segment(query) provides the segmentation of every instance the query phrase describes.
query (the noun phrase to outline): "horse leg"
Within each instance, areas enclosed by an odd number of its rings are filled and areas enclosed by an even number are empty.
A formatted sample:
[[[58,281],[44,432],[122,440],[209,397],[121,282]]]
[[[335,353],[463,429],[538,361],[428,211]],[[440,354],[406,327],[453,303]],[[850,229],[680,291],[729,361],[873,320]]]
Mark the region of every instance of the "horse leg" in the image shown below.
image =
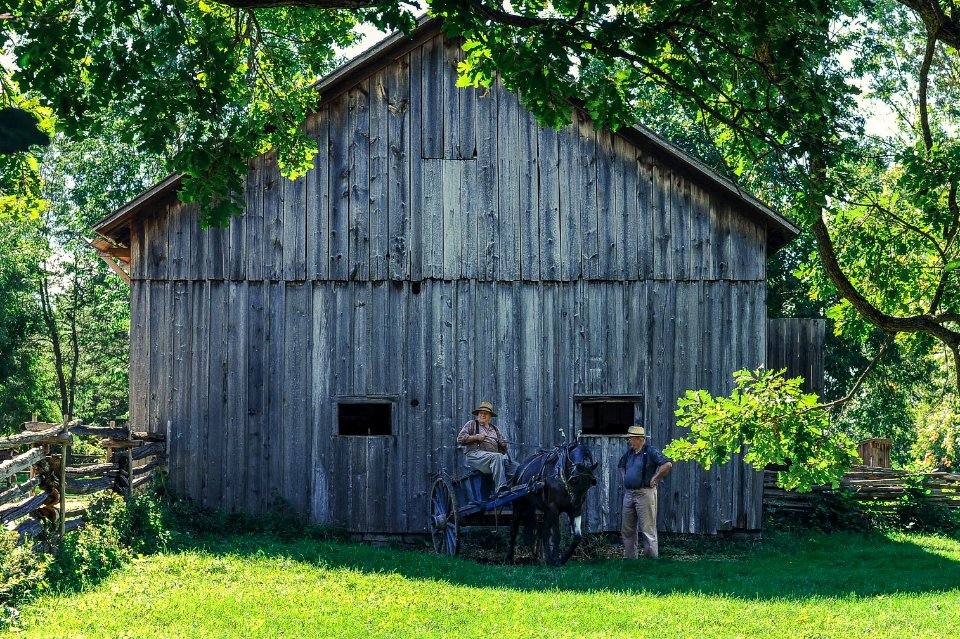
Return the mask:
[[[570,546],[564,554],[558,565],[563,565],[571,558],[582,539],[582,513],[578,513],[573,517],[571,519],[571,526],[573,534],[573,538]]]

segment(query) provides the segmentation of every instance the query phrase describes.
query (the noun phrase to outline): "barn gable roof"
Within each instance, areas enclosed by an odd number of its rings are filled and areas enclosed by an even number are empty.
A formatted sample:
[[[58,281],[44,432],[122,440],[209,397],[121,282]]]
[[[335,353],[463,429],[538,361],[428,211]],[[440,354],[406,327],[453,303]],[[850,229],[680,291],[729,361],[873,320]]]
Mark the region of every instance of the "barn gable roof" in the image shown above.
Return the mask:
[[[641,124],[637,123],[618,132],[640,148],[683,172],[741,205],[737,209],[757,224],[767,228],[767,255],[771,254],[800,234],[800,229],[786,218],[732,181]],[[325,99],[347,89],[360,79],[392,63],[394,59],[440,33],[442,18],[424,17],[410,37],[398,32],[389,36],[318,81],[315,86]],[[118,244],[126,246],[129,242],[129,224],[140,216],[156,210],[175,199],[184,177],[174,173],[104,218],[93,227],[93,231]]]

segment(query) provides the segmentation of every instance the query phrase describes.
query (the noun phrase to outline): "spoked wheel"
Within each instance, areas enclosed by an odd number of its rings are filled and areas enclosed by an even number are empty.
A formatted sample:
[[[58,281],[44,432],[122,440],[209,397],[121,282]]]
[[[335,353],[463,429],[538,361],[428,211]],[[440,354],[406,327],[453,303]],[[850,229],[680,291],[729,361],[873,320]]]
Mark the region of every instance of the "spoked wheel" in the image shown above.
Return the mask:
[[[457,500],[451,484],[446,477],[440,476],[434,481],[431,493],[430,508],[430,520],[429,524],[434,548],[438,554],[446,554],[452,556],[458,554],[460,545],[460,525]]]

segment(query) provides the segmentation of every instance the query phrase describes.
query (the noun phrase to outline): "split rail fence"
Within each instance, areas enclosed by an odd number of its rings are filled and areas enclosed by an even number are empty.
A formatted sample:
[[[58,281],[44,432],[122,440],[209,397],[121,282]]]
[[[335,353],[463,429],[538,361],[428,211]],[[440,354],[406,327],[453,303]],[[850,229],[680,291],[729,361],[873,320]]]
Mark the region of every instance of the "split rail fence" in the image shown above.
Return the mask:
[[[858,465],[851,468],[840,481],[840,490],[846,489],[855,501],[876,511],[894,511],[913,484],[910,473],[894,469]],[[830,486],[818,486],[808,493],[799,493],[783,490],[776,485],[776,471],[767,470],[764,475],[764,507],[785,511],[801,513],[810,511],[823,494],[835,492]],[[960,474],[935,472],[923,474],[922,479],[924,493],[921,498],[928,503],[953,508],[960,508]]]
[[[128,496],[136,489],[150,482],[166,464],[167,457],[166,438],[163,434],[134,432],[128,427],[84,425],[78,420],[63,424],[38,422],[34,420],[24,424],[24,432],[0,439],[0,515],[0,524],[7,530],[16,530],[22,539],[36,536],[43,531],[47,521],[59,536],[83,524],[86,511],[86,504],[68,505],[68,496],[91,495],[109,490]],[[106,450],[105,460],[79,464],[71,458],[70,449],[74,436],[95,436]]]

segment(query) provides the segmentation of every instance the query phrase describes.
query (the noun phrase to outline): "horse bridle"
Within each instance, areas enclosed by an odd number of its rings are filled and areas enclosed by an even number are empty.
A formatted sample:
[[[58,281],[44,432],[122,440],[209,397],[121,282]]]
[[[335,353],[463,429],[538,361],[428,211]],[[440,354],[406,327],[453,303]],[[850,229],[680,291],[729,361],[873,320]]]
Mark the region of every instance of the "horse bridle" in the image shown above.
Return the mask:
[[[574,444],[573,446],[563,445],[558,447],[561,451],[559,457],[559,478],[571,501],[575,503],[576,499],[570,483],[583,477],[588,477],[593,480],[592,470],[585,472],[581,470],[581,466],[587,465],[572,461],[569,456],[570,451],[579,444]],[[566,471],[567,461],[569,461],[574,471],[568,478]]]

